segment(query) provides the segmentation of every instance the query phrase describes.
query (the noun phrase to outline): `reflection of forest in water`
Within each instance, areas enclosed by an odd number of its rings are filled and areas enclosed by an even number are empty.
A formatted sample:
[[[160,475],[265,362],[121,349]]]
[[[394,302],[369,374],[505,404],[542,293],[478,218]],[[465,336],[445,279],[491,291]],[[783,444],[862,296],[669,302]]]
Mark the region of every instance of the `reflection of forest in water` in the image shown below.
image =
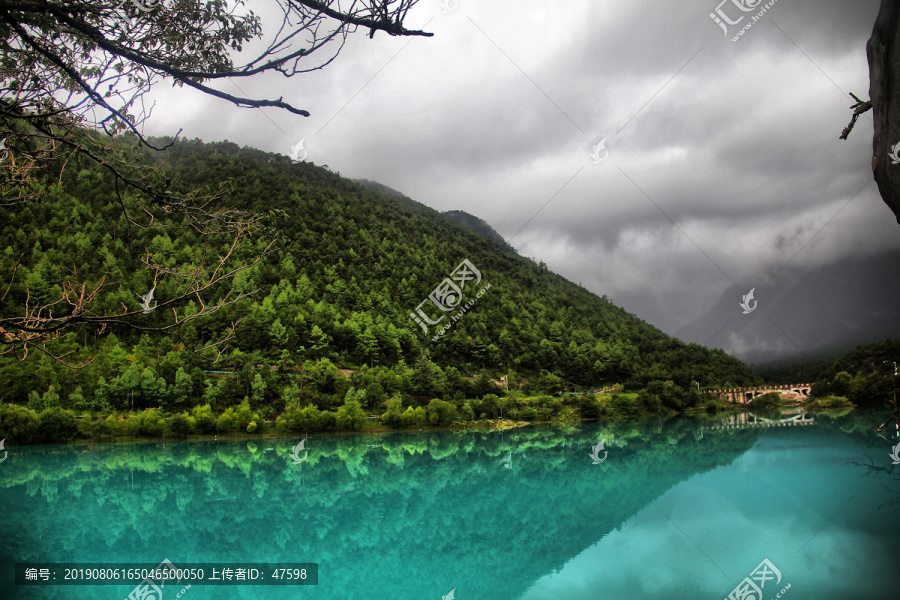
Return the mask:
[[[558,568],[682,480],[730,462],[753,446],[762,429],[720,428],[722,418],[697,416],[539,426],[503,431],[454,431],[313,437],[306,441],[307,459],[298,465],[290,457],[293,440],[254,439],[219,441],[17,448],[0,472],[0,507],[3,511],[0,562],[159,562],[162,558],[183,561],[319,562],[319,586],[301,592],[315,598],[398,597],[438,597],[463,584],[479,590],[479,597],[516,598],[538,578]],[[114,587],[32,587],[24,598],[125,597],[129,589]],[[817,425],[869,437],[877,416],[855,413],[817,418]],[[193,587],[190,597],[261,597],[254,587]],[[588,453],[600,439],[606,439],[607,461],[595,466]],[[288,589],[267,587],[262,590],[267,598],[294,597]]]

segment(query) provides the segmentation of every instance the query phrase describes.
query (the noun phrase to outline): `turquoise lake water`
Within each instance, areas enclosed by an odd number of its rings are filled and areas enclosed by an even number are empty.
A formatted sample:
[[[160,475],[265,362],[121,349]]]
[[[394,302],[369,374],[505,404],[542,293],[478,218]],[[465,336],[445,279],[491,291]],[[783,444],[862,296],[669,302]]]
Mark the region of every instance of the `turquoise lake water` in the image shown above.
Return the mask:
[[[900,598],[900,465],[892,466],[890,442],[871,433],[881,416],[856,411],[842,416],[767,415],[765,422],[743,415],[729,421],[697,417],[532,426],[511,430],[448,431],[309,437],[296,465],[290,454],[300,438],[157,443],[6,447],[10,454],[0,467],[0,599],[126,600],[136,585],[14,585],[13,566],[17,563],[214,563],[318,563],[317,586],[164,586],[162,600],[249,599],[560,599],[727,598],[746,578],[762,588],[763,599]],[[590,449],[605,438],[605,447],[595,465]],[[785,418],[803,425],[769,426]]]

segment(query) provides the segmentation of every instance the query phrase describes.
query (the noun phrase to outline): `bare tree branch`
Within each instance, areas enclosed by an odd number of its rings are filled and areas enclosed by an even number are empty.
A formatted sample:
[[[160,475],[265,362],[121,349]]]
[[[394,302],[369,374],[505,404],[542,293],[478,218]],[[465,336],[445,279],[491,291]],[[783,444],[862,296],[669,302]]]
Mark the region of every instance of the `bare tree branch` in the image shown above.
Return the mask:
[[[844,128],[839,138],[845,140],[847,139],[855,124],[860,115],[863,114],[872,108],[872,104],[871,101],[863,101],[851,92],[850,94],[856,102],[855,104],[849,107],[854,110],[850,123]]]

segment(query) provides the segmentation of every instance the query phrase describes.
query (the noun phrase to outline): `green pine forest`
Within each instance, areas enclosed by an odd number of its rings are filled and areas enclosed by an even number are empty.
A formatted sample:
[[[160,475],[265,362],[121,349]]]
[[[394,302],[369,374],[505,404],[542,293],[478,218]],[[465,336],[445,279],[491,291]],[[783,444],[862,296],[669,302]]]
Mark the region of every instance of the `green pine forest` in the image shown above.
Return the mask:
[[[592,417],[691,408],[704,400],[693,388],[737,387],[762,383],[747,365],[721,351],[681,342],[497,241],[402,195],[383,193],[308,162],[293,164],[289,158],[225,142],[178,141],[165,152],[153,152],[123,135],[116,142],[165,173],[173,187],[184,190],[230,184],[229,204],[266,216],[266,229],[238,248],[236,258],[249,264],[276,237],[276,249],[233,280],[235,288],[256,293],[170,335],[114,326],[73,329],[55,343],[54,352],[81,368],[70,368],[36,350],[22,361],[8,354],[0,359],[0,436],[21,441],[52,441],[79,435],[95,437],[252,433],[440,425],[501,418],[523,421]],[[113,283],[99,300],[99,309],[136,308],[153,281],[138,259],[145,250],[157,261],[173,268],[197,263],[207,244],[221,243],[225,253],[228,241],[205,239],[177,217],[138,228],[126,222],[112,176],[100,165],[72,155],[59,177],[38,181],[39,200],[0,208],[0,270],[5,288],[18,256],[26,254],[0,307],[4,317],[20,314],[25,302],[50,302],[59,297],[65,268]],[[463,259],[471,260],[491,288],[436,342],[409,315]],[[192,349],[223,337],[235,321],[241,319],[218,360]],[[165,310],[142,315],[137,324],[150,328],[166,323]],[[176,292],[163,280],[154,291],[159,303]],[[193,300],[175,309],[187,315],[198,312]]]

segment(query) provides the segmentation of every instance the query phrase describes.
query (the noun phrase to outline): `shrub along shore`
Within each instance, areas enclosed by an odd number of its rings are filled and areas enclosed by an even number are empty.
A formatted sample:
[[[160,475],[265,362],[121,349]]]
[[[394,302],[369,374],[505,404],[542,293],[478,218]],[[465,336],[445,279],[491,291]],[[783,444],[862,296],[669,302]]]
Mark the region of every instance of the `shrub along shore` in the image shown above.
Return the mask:
[[[645,394],[631,393],[525,396],[514,392],[502,397],[491,393],[477,400],[450,401],[435,399],[418,406],[405,405],[400,397],[392,397],[381,404],[379,413],[367,412],[358,400],[347,400],[335,410],[322,410],[313,404],[290,403],[282,413],[275,415],[272,406],[252,407],[248,397],[240,404],[216,414],[208,404],[195,406],[189,411],[168,413],[156,407],[124,414],[82,413],[56,406],[37,411],[26,406],[0,403],[0,436],[14,443],[63,443],[79,440],[104,442],[144,439],[185,439],[189,437],[285,435],[333,432],[384,431],[402,429],[511,426],[536,422],[550,422],[639,417],[660,414],[676,414],[680,411],[659,404]],[[687,410],[709,412],[740,411],[750,408],[768,408],[784,404],[775,393],[761,398],[752,406],[738,405],[705,397]],[[845,400],[831,397],[815,405],[820,408],[853,406]]]

